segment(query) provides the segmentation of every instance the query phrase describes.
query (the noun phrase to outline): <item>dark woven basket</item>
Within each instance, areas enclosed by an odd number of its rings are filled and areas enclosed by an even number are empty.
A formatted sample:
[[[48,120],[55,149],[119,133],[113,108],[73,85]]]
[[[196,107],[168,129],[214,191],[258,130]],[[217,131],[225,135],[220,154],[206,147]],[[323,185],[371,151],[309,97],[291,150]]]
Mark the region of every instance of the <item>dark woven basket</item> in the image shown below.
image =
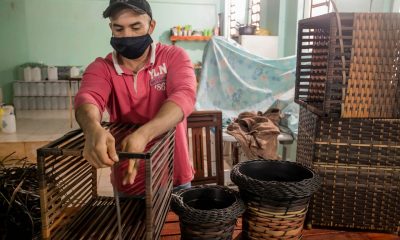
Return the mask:
[[[181,239],[186,240],[200,239],[205,240],[214,239],[227,240],[231,240],[234,230],[236,224],[236,220],[233,220],[229,222],[215,222],[211,223],[193,224],[182,222],[180,222],[181,235]]]
[[[266,196],[270,199],[299,199],[309,197],[320,187],[320,181],[318,175],[316,175],[314,171],[298,163],[286,161],[266,160],[253,160],[236,164],[231,173],[231,180],[240,188],[260,196]]]
[[[243,201],[240,199],[239,194],[235,191],[226,187],[220,186],[205,186],[203,185],[180,191],[172,196],[172,209],[180,218],[181,233],[182,239],[231,239],[237,218],[244,212],[245,208]]]

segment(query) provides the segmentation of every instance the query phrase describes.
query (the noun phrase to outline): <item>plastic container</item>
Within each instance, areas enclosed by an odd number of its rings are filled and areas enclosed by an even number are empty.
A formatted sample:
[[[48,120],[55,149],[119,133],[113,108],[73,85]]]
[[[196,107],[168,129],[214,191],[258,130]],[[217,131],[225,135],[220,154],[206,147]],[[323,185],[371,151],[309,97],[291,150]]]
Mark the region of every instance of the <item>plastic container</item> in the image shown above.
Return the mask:
[[[31,69],[32,73],[31,75],[32,77],[32,81],[41,81],[42,79],[41,72],[41,68],[37,67],[35,67]]]
[[[1,128],[2,132],[7,133],[15,133],[16,131],[16,119],[14,113],[14,108],[11,106],[3,106],[2,109],[3,114],[2,117],[2,124]]]
[[[15,107],[15,109],[20,110],[22,109],[22,101],[21,97],[14,97],[13,103]],[[0,121],[1,122],[1,119]],[[1,127],[1,124],[0,125]]]
[[[67,82],[61,82],[60,85],[60,96],[68,96],[69,83]]]
[[[63,83],[56,82],[52,82],[54,83],[51,83],[52,90],[51,91],[51,96],[59,96],[61,92],[60,88],[62,84]]]
[[[239,29],[239,34],[242,35],[254,35],[256,31],[256,29],[257,27],[253,25],[247,25],[243,26],[240,26]]]
[[[37,84],[37,96],[45,96],[45,84],[42,82],[38,83]]]
[[[46,82],[45,85],[45,91],[44,96],[52,96],[53,92],[52,83],[48,82]]]
[[[15,82],[13,85],[14,96],[21,96],[22,94],[22,84],[19,82]]]
[[[38,97],[34,100],[36,101],[36,106],[38,110],[44,110],[45,108],[44,101],[44,97]]]
[[[44,97],[44,110],[51,110],[52,108],[51,97]]]
[[[28,86],[28,92],[29,92],[28,96],[37,96],[38,94],[38,83],[35,83],[34,82],[27,84]]]
[[[23,97],[19,98],[21,99],[21,108],[19,109],[24,110],[28,110],[29,108],[29,97]]]
[[[52,81],[57,80],[58,80],[58,71],[57,67],[48,67],[48,80]]]
[[[26,67],[23,69],[24,81],[32,81],[32,74],[31,67]]]
[[[75,67],[71,67],[70,72],[70,77],[72,78],[79,77],[80,73],[80,69],[79,68],[74,66]]]
[[[29,83],[25,82],[21,82],[21,96],[30,96]]]
[[[37,110],[37,106],[36,99],[38,97],[29,97],[28,100],[29,101],[28,104],[28,110]]]

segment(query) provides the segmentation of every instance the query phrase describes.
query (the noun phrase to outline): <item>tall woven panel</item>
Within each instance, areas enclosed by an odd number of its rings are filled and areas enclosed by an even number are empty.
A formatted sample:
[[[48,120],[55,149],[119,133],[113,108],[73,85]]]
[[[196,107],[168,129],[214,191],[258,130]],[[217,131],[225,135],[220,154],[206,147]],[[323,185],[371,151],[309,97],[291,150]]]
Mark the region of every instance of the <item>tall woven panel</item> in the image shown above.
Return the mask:
[[[400,118],[400,13],[340,13],[338,22],[335,12],[317,17],[299,21],[295,101],[320,116],[326,116],[348,118]]]
[[[396,232],[400,232],[400,171],[400,119],[358,119],[324,118],[318,117],[311,112],[302,107],[300,113],[299,134],[297,156],[297,161],[314,169],[321,178],[322,186],[314,195],[310,203],[309,218],[313,225],[352,228]]]
[[[342,116],[343,117],[378,118],[390,118],[399,117],[399,104],[398,99],[399,95],[400,63],[400,14],[366,13],[358,13],[354,15],[352,56]]]

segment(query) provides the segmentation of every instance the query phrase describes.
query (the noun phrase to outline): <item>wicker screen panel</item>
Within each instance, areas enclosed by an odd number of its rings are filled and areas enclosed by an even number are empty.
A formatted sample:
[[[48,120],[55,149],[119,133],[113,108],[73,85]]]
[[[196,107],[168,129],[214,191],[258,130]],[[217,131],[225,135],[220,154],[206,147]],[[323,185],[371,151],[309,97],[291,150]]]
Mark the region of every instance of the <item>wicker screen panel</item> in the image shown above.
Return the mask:
[[[302,107],[300,113],[298,144],[297,155],[297,161],[309,165],[312,163],[326,163],[361,164],[381,166],[400,166],[400,119],[354,119],[324,118],[318,117],[311,112]]]
[[[339,40],[338,27],[334,13],[331,13],[316,17],[299,21],[298,45],[297,52],[296,86],[295,99],[301,105],[306,106],[312,111],[320,115],[328,114],[334,116],[340,116],[341,105],[342,101],[342,91],[345,81],[342,76],[342,64],[341,57],[342,55]],[[344,48],[344,54],[346,62],[345,68],[348,70],[350,66],[352,39],[353,21],[353,14],[350,13],[340,14]]]
[[[315,133],[317,121],[317,116],[313,114],[309,111],[302,107],[300,109],[300,114],[298,134],[297,157],[297,161],[308,167],[312,167],[313,160],[314,156],[314,152]]]
[[[399,100],[400,90],[400,13],[339,13],[341,24],[339,28],[335,12],[324,15],[299,21],[295,101],[320,116],[325,116],[351,118],[400,118],[400,104]],[[339,42],[343,38],[343,45]]]
[[[314,150],[315,148],[314,162],[321,162],[355,164],[362,164],[388,166],[400,166],[400,120],[396,119],[385,120],[379,119],[348,119],[320,118],[317,123]]]
[[[314,195],[310,204],[309,216],[313,224],[321,226],[329,226],[396,232],[400,231],[400,208],[398,204],[400,200],[400,167],[393,168],[379,167],[373,167],[365,165],[325,164],[316,163],[314,166],[315,171],[321,176],[322,186]]]
[[[398,96],[400,85],[400,14],[394,13],[356,13],[354,17],[353,40],[352,59],[342,115],[342,117],[381,118],[392,118],[399,117],[399,107]]]
[[[300,114],[297,161],[306,164],[316,171],[321,178],[322,186],[313,196],[310,206],[308,219],[315,225],[363,229],[396,232],[400,232],[400,208],[398,204],[400,200],[400,119],[347,119],[341,118],[319,117],[301,106]]]

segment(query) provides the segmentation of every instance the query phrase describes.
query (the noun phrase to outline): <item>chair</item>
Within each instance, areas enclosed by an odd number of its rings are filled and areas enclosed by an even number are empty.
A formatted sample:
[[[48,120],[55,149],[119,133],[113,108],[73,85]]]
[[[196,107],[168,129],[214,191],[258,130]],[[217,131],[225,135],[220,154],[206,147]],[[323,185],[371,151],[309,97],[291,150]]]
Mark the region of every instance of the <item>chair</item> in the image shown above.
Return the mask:
[[[193,161],[193,165],[196,173],[191,185],[212,184],[224,185],[224,170],[222,146],[222,113],[219,111],[194,111],[187,119],[189,150]]]
[[[97,181],[96,170],[81,156],[84,144],[84,137],[81,129],[69,133],[59,139],[52,142],[38,150],[38,171],[41,209],[42,239],[118,239],[118,230],[116,208],[116,203],[114,197],[101,197],[97,195]],[[145,160],[145,198],[121,199],[122,239],[159,239],[161,231],[169,209],[173,185],[173,158],[175,139],[175,131],[171,130],[166,134],[152,142],[149,152],[136,154],[119,152],[120,159],[135,158]],[[118,144],[128,134],[135,130],[136,126],[121,124],[106,124],[103,126],[112,133]],[[117,150],[121,148],[117,145]]]

